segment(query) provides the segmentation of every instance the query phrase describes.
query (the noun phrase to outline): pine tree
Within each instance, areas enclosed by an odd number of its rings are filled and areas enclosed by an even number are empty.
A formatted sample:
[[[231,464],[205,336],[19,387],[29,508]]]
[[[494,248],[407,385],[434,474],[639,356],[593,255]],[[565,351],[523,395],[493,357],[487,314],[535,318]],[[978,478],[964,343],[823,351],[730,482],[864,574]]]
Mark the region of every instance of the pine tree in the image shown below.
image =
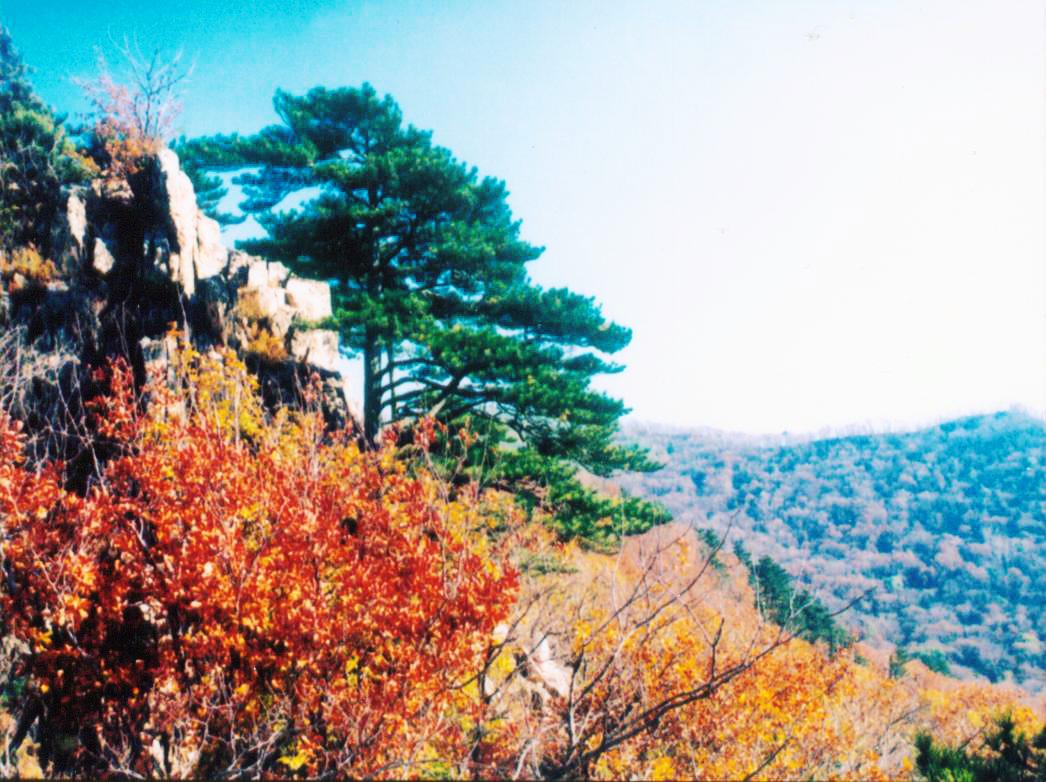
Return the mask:
[[[832,651],[847,646],[850,640],[846,631],[836,623],[833,615],[821,600],[804,590],[796,592],[789,574],[769,556],[763,556],[753,568],[750,558],[741,543],[737,541],[734,551],[743,552],[744,556],[738,556],[749,567],[749,580],[756,588],[763,611],[774,622],[788,628],[804,639],[812,642],[824,640]]]
[[[28,71],[7,30],[0,25],[0,250],[30,243],[45,251],[61,185],[84,180],[88,174],[85,160],[77,154],[63,127],[62,122],[35,93],[28,79]]]
[[[565,289],[544,289],[531,282],[525,266],[543,251],[523,240],[509,207],[505,183],[479,174],[432,141],[430,133],[405,125],[397,103],[365,84],[361,88],[315,89],[300,97],[278,90],[273,103],[282,122],[251,136],[219,136],[183,142],[178,151],[193,170],[256,166],[236,179],[245,189],[244,211],[255,214],[268,235],[241,244],[249,251],[285,262],[297,273],[333,282],[337,323],[347,344],[363,356],[364,435],[372,441],[383,422],[408,424],[431,414],[456,427],[466,421],[487,446],[482,463],[486,479],[521,491],[528,501],[554,510],[564,535],[611,538],[622,531],[641,530],[668,517],[661,508],[636,500],[612,501],[598,495],[577,481],[578,467],[602,477],[619,470],[654,469],[643,450],[616,444],[617,422],[627,411],[622,402],[592,388],[593,377],[623,369],[606,358],[629,344],[631,331],[605,319],[594,300]],[[294,193],[301,203],[295,210],[279,210],[279,204]]]
[[[993,725],[988,726],[983,735],[958,746],[936,741],[931,734],[920,732],[915,738],[916,757],[915,764],[920,778],[929,782],[1041,782],[1046,779],[1046,729],[1026,733],[1017,723],[1012,713],[1003,713],[997,717]]]

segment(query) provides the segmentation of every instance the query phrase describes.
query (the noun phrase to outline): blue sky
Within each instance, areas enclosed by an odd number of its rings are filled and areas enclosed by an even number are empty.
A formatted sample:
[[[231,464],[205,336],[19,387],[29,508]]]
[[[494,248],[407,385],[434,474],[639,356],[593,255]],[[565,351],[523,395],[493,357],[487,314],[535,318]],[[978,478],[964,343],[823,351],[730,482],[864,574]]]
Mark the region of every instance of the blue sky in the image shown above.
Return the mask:
[[[10,27],[44,98],[73,114],[83,105],[69,77],[92,75],[94,46],[135,34],[143,47],[181,48],[198,66],[185,95],[181,129],[190,134],[252,130],[271,121],[273,90],[370,83],[396,97],[407,118],[482,172],[506,179],[527,239],[548,249],[532,273],[541,284],[564,285],[598,297],[609,316],[635,329],[633,344],[620,356],[629,369],[602,384],[628,402],[642,420],[760,432],[805,431],[856,424],[907,426],[947,416],[1017,406],[1046,410],[1046,133],[1043,5],[1037,0],[677,2],[319,2],[168,2],[0,0],[0,21]]]

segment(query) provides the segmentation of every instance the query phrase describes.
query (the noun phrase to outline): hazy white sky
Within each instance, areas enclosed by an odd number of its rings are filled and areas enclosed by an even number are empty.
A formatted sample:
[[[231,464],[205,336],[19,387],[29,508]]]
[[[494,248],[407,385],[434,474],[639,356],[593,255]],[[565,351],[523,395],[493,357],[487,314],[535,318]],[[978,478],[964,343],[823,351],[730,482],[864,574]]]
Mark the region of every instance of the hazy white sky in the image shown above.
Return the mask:
[[[271,120],[272,90],[370,82],[397,97],[407,117],[465,160],[507,181],[527,239],[548,249],[532,270],[538,281],[596,295],[610,317],[634,328],[634,343],[620,357],[629,368],[603,385],[630,403],[638,419],[757,432],[800,431],[872,421],[900,425],[1018,405],[1046,411],[1046,23],[1041,0],[628,2],[300,2],[147,3],[112,0],[71,27],[68,2],[0,1],[0,7],[48,99],[66,109],[75,98],[65,77],[89,68],[90,46],[110,34],[138,33],[146,43],[182,44],[199,62],[184,114],[189,134],[252,130]]]
[[[571,172],[558,183],[512,182],[530,234],[550,240],[542,276],[552,281],[567,265],[571,284],[598,292],[611,314],[636,328],[626,373],[608,385],[632,403],[638,417],[751,431],[806,430],[870,420],[900,424],[1015,404],[1046,408],[1046,235],[1043,10],[1039,2],[951,2],[773,3],[742,12],[737,4],[710,5],[687,21],[654,23],[639,13],[608,14],[585,37],[587,56],[597,63],[578,80],[578,129],[567,119],[549,135],[574,141],[542,148],[547,169]]]

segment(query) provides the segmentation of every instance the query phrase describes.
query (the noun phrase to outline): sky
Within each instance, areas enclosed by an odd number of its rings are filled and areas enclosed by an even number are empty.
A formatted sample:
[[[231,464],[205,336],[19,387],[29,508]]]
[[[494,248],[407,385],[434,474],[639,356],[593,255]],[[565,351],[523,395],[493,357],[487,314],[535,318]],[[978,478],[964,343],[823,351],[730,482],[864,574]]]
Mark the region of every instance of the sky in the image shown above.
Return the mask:
[[[273,90],[370,83],[397,98],[406,118],[485,174],[506,180],[524,238],[547,249],[531,270],[535,281],[596,296],[607,316],[634,329],[633,343],[617,357],[628,369],[598,384],[626,402],[640,421],[765,433],[913,426],[963,414],[1021,407],[1046,416],[1046,14],[1041,0],[740,0],[383,2],[242,0],[128,1],[0,0],[0,21],[11,29],[43,98],[74,116],[84,105],[71,76],[92,76],[95,47],[136,35],[142,48],[182,49],[197,65],[185,94],[180,130],[190,135],[254,130],[273,121]]]

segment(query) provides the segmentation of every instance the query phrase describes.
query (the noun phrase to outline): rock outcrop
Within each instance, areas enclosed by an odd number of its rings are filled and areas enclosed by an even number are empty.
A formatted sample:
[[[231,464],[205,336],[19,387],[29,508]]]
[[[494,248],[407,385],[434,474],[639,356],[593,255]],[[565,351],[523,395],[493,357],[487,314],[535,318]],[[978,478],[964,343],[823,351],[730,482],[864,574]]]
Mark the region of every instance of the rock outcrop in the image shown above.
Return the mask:
[[[198,350],[227,346],[240,352],[259,377],[264,397],[273,404],[292,402],[310,376],[319,375],[324,391],[324,411],[333,426],[357,425],[359,418],[342,374],[337,331],[322,327],[332,314],[331,291],[328,283],[294,277],[285,266],[227,248],[221,241],[220,225],[199,210],[192,185],[173,151],[165,149],[127,180],[101,180],[65,191],[52,232],[50,254],[54,261],[54,277],[29,285],[6,284],[0,304],[0,315],[9,333],[20,331],[29,345],[42,354],[54,350],[75,357],[83,375],[109,357],[122,354],[143,380],[147,366],[166,360],[166,336],[172,323],[185,330]]]

